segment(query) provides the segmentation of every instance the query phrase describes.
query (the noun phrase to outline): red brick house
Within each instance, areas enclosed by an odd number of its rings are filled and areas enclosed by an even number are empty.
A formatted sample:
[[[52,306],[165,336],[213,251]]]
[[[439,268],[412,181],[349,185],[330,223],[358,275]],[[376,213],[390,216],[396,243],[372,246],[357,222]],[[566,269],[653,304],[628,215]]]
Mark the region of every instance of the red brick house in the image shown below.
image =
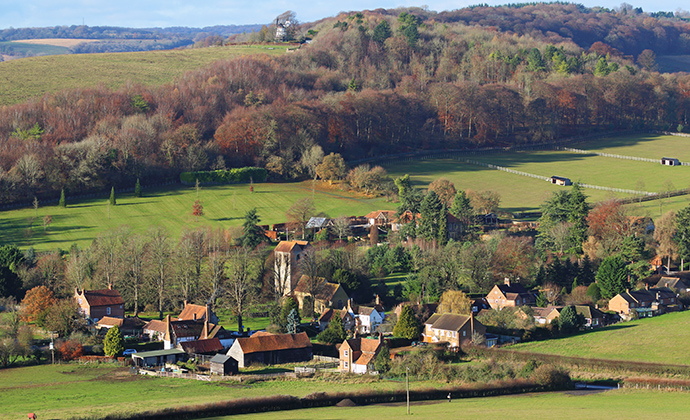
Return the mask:
[[[665,287],[660,288],[652,288],[634,291],[626,290],[626,292],[614,296],[609,302],[608,309],[616,312],[624,318],[630,317],[634,311],[640,317],[649,317],[666,312],[677,306],[677,296],[673,291]]]
[[[356,338],[345,340],[341,345],[339,349],[339,370],[344,372],[357,373],[363,374],[369,371],[374,370],[373,366],[377,355],[383,346],[383,339],[381,334],[378,339]]]
[[[91,323],[96,323],[101,319],[106,316],[114,318],[124,318],[124,302],[118,291],[110,289],[92,290],[91,291],[83,290],[81,292],[77,289],[74,296],[79,307],[79,312]]]

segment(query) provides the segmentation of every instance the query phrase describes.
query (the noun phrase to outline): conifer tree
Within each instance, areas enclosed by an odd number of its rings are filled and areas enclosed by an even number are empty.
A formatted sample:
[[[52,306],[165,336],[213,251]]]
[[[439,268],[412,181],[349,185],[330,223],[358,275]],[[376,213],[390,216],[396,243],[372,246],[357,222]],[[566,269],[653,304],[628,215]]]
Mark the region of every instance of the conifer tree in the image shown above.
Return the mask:
[[[135,185],[134,193],[135,197],[141,197],[141,187],[139,178],[137,178]]]
[[[58,205],[61,207],[66,207],[66,201],[64,187],[61,191],[61,194]]]
[[[115,194],[114,185],[111,189],[111,191],[109,201],[110,205],[112,206],[116,205],[116,201]]]
[[[105,355],[113,357],[119,355],[123,352],[124,348],[124,339],[122,335],[118,326],[114,326],[109,329],[103,341]]]

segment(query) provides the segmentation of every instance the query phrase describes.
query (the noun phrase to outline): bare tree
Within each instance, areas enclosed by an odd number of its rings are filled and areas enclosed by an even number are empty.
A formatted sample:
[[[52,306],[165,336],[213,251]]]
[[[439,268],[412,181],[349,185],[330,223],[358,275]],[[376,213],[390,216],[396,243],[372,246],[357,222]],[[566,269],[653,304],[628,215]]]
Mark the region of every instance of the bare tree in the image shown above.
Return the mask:
[[[348,236],[351,232],[349,218],[344,216],[332,220],[332,224],[330,228],[334,235],[338,235],[338,240],[341,241],[343,236]]]
[[[306,225],[310,218],[316,211],[313,199],[309,198],[302,198],[304,199],[297,200],[286,212],[288,223],[300,229],[302,233],[302,239],[306,238],[305,237]]]
[[[95,256],[97,263],[97,275],[99,279],[99,283],[103,286],[110,288],[116,288],[119,277],[121,272],[120,267],[120,250],[121,244],[120,237],[124,231],[123,229],[117,229],[115,230],[109,230],[100,235],[94,242],[95,246]]]
[[[180,293],[183,300],[190,302],[198,296],[201,277],[202,262],[206,253],[206,234],[204,230],[197,229],[183,233],[175,249],[175,279]]]
[[[167,296],[167,281],[170,269],[171,251],[170,240],[167,231],[163,228],[159,226],[150,230],[148,234],[150,239],[147,245],[148,273],[148,277],[151,285],[156,293],[158,300],[159,319],[163,319],[163,308],[165,299]]]
[[[236,248],[230,252],[225,269],[225,273],[227,277],[226,290],[225,295],[227,296],[231,309],[237,318],[238,324],[238,331],[243,331],[243,326],[242,319],[250,305],[256,298],[261,286],[260,282],[261,276],[261,261],[245,247]]]
[[[319,277],[323,263],[321,257],[317,254],[313,248],[303,253],[299,263],[300,271],[306,278],[307,293],[311,298],[310,307],[312,317],[313,316],[315,307],[315,297],[320,287],[323,279]]]
[[[82,249],[72,246],[66,268],[66,278],[70,289],[85,289],[87,284],[87,280],[90,279],[93,269],[91,258],[91,248]]]
[[[225,238],[222,231],[217,231],[209,232],[207,240],[207,260],[205,276],[206,283],[205,287],[208,297],[207,303],[212,306],[218,297],[222,294],[227,278],[225,272],[225,265],[228,260],[228,242]]]
[[[146,242],[143,236],[136,233],[132,233],[123,240],[122,254],[124,265],[124,282],[127,288],[131,290],[132,294],[132,298],[134,305],[134,316],[137,316],[139,312],[139,305],[141,290],[144,283],[144,269]]]
[[[669,211],[655,222],[654,239],[658,244],[657,250],[658,254],[661,258],[667,257],[667,273],[670,269],[671,259],[677,257],[677,243],[674,239],[677,230],[676,221],[676,213],[673,211]]]

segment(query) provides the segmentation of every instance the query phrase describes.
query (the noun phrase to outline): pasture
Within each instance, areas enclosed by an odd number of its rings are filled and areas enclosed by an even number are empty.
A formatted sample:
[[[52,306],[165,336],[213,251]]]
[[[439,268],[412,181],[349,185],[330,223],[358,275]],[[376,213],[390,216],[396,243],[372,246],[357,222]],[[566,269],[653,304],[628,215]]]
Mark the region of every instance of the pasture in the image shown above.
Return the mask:
[[[576,357],[657,363],[683,365],[690,364],[687,355],[687,343],[690,339],[690,330],[686,327],[690,321],[690,311],[666,314],[661,316],[622,323],[599,329],[583,332],[575,336],[517,344],[509,347],[511,350]]]
[[[196,221],[192,213],[192,206],[197,198],[194,186],[178,186],[149,190],[144,189],[142,197],[136,198],[131,194],[117,196],[117,206],[107,206],[109,193],[104,193],[102,198],[71,201],[67,195],[68,207],[64,208],[54,205],[40,206],[37,212],[32,208],[3,211],[0,215],[0,243],[12,243],[22,247],[32,246],[38,250],[61,248],[68,249],[73,243],[86,248],[102,232],[127,224],[135,232],[144,233],[151,227],[159,225],[165,227],[173,238],[177,238],[183,230],[198,227],[221,228],[229,229],[241,226],[245,212],[256,206],[262,225],[286,222],[286,212],[295,201],[312,196],[311,182],[297,183],[268,183],[254,184],[254,192],[250,193],[248,184],[240,184],[220,186],[201,186],[198,198],[203,204],[205,214]],[[362,198],[354,194],[317,186],[313,196],[317,213],[331,217],[361,215],[377,209],[394,209],[396,204],[381,198]],[[44,232],[42,219],[47,215],[52,216],[52,222]]]
[[[410,411],[413,419],[448,419],[469,420],[487,417],[488,412],[492,418],[518,420],[551,419],[568,420],[615,418],[628,418],[635,419],[661,417],[665,419],[687,419],[687,392],[664,392],[641,390],[614,390],[601,393],[583,394],[564,392],[451,400],[451,404],[446,401],[412,402]],[[407,416],[405,403],[394,403],[355,407],[331,407],[233,416],[215,417],[214,420],[249,420],[258,419],[267,420],[288,418],[310,420],[349,420],[353,418],[370,418],[387,419]]]
[[[285,48],[266,45],[237,45],[234,46],[124,53],[80,54],[54,55],[13,60],[0,63],[0,67],[3,76],[0,80],[0,105],[9,105],[23,102],[29,99],[64,90],[90,88],[102,85],[111,89],[116,89],[128,82],[145,85],[161,85],[172,82],[186,72],[201,68],[215,61],[244,55],[261,54],[279,55],[285,53]],[[66,51],[65,47],[31,45],[16,43],[17,48],[61,48]]]
[[[44,365],[0,370],[0,394],[3,400],[0,419],[26,418],[26,413],[35,412],[40,419],[97,418],[108,414],[123,413],[132,414],[137,412],[182,406],[202,404],[240,398],[250,398],[274,395],[290,395],[302,397],[315,392],[352,392],[374,390],[404,390],[404,383],[389,381],[377,381],[363,376],[351,379],[329,376],[316,379],[262,381],[253,383],[221,382],[210,382],[181,379],[129,375],[128,369],[110,364],[71,364]],[[442,383],[414,381],[410,383],[413,389],[419,388],[440,387]]]
[[[475,156],[468,159],[545,177],[555,175],[567,177],[576,182],[614,188],[658,192],[690,187],[690,166],[673,167],[662,166],[658,163],[635,161],[562,151],[525,151],[521,152]],[[394,177],[410,174],[413,184],[419,187],[425,187],[434,180],[444,177],[452,181],[459,190],[493,190],[501,195],[500,209],[509,212],[538,210],[540,205],[554,193],[565,187],[556,186],[541,180],[497,170],[452,159],[439,159],[397,163],[384,165],[388,172]],[[677,157],[682,161],[690,161],[690,138],[671,136],[636,135],[608,138],[574,145],[575,148],[639,157],[660,158],[664,156]],[[593,189],[584,189],[591,203],[616,197],[625,197],[629,194]],[[630,207],[637,214],[654,216],[658,215],[660,204],[657,200]],[[690,196],[683,196],[664,200],[661,205],[663,211],[677,210],[688,205]]]

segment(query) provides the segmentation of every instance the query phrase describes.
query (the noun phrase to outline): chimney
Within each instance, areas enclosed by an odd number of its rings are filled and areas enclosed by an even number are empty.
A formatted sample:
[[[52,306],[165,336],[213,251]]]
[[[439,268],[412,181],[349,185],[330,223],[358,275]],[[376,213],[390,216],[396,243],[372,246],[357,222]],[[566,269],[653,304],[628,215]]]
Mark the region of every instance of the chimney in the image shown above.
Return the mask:
[[[645,290],[649,290],[649,283],[645,283]]]
[[[510,287],[511,286],[511,282],[509,278],[507,277],[504,278],[504,283],[505,285]]]
[[[197,314],[195,313],[193,313],[193,321],[196,321],[197,319]]]
[[[471,335],[470,339],[474,334],[474,313],[471,313],[470,316],[470,325],[471,329],[470,330]]]
[[[187,299],[184,299],[183,303],[183,307],[185,307],[189,304],[188,303]]]
[[[206,322],[209,322],[210,324],[211,318],[211,310],[209,305],[207,303],[206,305],[206,315],[205,313]]]
[[[379,341],[382,345],[384,341],[383,337],[383,333],[381,332],[379,332]]]
[[[381,303],[379,295],[377,293],[375,300],[376,305],[381,305]]]
[[[108,290],[112,290],[112,283],[108,283]]]

